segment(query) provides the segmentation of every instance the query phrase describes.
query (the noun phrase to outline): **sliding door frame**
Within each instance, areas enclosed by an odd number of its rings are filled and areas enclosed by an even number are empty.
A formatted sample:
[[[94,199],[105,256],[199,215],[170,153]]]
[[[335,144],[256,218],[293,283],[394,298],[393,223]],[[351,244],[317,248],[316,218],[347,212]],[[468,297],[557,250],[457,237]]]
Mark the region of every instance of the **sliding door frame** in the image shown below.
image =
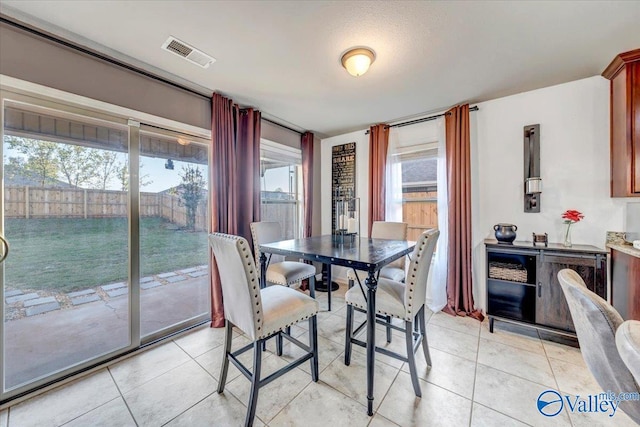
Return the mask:
[[[154,133],[159,131],[177,135],[186,136],[200,143],[206,144],[211,134],[210,130],[199,128],[109,104],[6,76],[0,74],[0,141],[4,141],[4,127],[5,103],[20,103],[51,110],[55,113],[74,116],[128,127],[128,139],[129,187],[127,216],[128,220],[128,250],[129,314],[129,345],[77,364],[10,390],[5,390],[5,351],[0,352],[0,405],[31,396],[47,389],[64,380],[82,372],[87,372],[105,363],[173,334],[209,320],[209,315],[190,319],[184,323],[169,329],[160,331],[142,339],[140,335],[140,190],[139,174],[140,156],[140,134],[143,121],[153,128]],[[3,280],[0,289],[0,344],[5,342],[4,265],[0,263],[0,274]],[[0,169],[0,195],[4,207],[4,162]],[[0,233],[4,234],[4,209],[0,209]],[[211,150],[208,148],[208,166],[211,165]],[[210,173],[207,179],[211,198]],[[208,220],[212,213],[207,209]]]

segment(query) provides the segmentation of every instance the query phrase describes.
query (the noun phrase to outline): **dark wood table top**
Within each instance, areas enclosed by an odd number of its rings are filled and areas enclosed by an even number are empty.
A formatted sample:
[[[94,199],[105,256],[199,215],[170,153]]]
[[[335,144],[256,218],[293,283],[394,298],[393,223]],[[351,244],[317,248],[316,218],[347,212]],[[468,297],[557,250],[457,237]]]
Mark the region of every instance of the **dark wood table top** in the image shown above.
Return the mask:
[[[576,253],[603,254],[607,254],[607,250],[590,245],[573,245],[570,247],[565,247],[564,245],[557,243],[548,243],[548,247],[541,243],[533,244],[533,242],[521,241],[515,241],[511,244],[501,243],[494,239],[485,239],[484,242],[487,247],[498,248],[529,249],[548,251],[573,252]]]
[[[355,238],[353,242],[340,243],[331,235],[323,235],[314,237],[289,240],[260,245],[260,251],[267,253],[273,253],[288,256],[294,256],[309,260],[330,264],[354,268],[358,270],[376,271],[395,260],[412,252],[416,242],[396,240],[361,238]]]

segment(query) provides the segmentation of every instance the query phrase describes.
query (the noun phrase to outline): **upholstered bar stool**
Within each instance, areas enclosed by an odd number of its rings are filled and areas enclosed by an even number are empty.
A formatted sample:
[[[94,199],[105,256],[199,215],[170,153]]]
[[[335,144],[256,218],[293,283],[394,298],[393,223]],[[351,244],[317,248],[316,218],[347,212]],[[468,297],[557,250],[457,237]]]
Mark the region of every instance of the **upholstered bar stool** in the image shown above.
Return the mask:
[[[267,259],[266,282],[290,287],[291,286],[300,283],[305,279],[309,279],[309,290],[311,298],[315,298],[315,278],[316,270],[313,265],[295,261],[286,261],[284,256],[270,253]],[[250,225],[254,247],[256,264],[259,266],[261,253],[259,247],[260,245],[275,242],[282,240],[281,224],[277,222],[271,222],[264,221],[260,222],[253,222]],[[278,335],[276,347],[278,356],[282,356],[283,343],[282,338]],[[260,277],[260,266],[258,268],[258,274]],[[290,328],[285,332],[290,333]]]
[[[407,240],[408,224],[403,222],[395,222],[375,221],[372,225],[371,238],[395,240]],[[401,258],[382,268],[379,273],[379,278],[384,278],[399,282],[405,281],[405,258]],[[356,270],[352,269],[347,271],[348,286],[350,290],[356,281],[362,287],[361,280]],[[390,343],[392,339],[391,327],[387,327],[387,342]],[[388,316],[383,317],[390,323],[392,319]]]
[[[314,266],[306,263],[295,261],[286,261],[283,256],[275,254],[269,254],[267,261],[266,282],[279,285],[290,286],[300,282],[305,279],[309,279],[309,285],[311,296],[314,297],[316,268]],[[256,265],[260,263],[260,245],[275,242],[282,240],[281,225],[277,222],[253,222],[250,225],[254,246]]]
[[[253,426],[259,389],[308,360],[310,361],[312,380],[318,382],[318,356],[316,315],[319,307],[316,300],[296,290],[283,286],[272,286],[260,290],[256,266],[248,242],[242,237],[219,233],[209,234],[209,242],[214,254],[220,277],[226,323],[224,354],[221,369],[218,393],[222,393],[225,386],[229,363],[233,363],[245,377],[251,381],[251,387],[245,426]],[[305,351],[304,355],[277,371],[264,378],[261,377],[261,361],[264,342],[274,336],[284,337]],[[285,332],[286,328],[306,319],[309,321],[309,347]],[[232,334],[234,324],[253,342],[235,351],[231,352]],[[238,360],[238,356],[251,349],[254,353],[253,373]]]
[[[415,247],[409,267],[406,284],[401,282],[381,278],[378,282],[376,297],[376,314],[398,318],[404,320],[405,328],[393,325],[389,321],[377,318],[375,322],[385,326],[405,333],[407,357],[383,348],[376,347],[375,351],[408,363],[414,390],[416,396],[421,397],[421,393],[415,361],[415,353],[421,343],[427,365],[431,367],[431,362],[426,334],[425,315],[426,286],[432,257],[439,234],[439,230],[429,230],[422,233]],[[346,335],[345,344],[345,364],[349,366],[352,349],[352,343],[366,348],[366,343],[355,338],[366,327],[366,321],[353,330],[353,317],[354,307],[366,311],[367,303],[364,290],[359,287],[353,287],[346,292],[345,297],[347,305]],[[414,325],[417,321],[419,328],[414,331]]]
[[[588,289],[583,280],[578,273],[570,269],[564,269],[558,272],[558,279],[568,304],[583,358],[593,376],[604,391],[624,392],[628,393],[640,392],[640,387],[627,367],[616,346],[616,333],[623,323],[623,319],[613,306],[596,294]],[[627,400],[619,402],[619,408],[627,414],[631,419],[640,424],[640,401]]]

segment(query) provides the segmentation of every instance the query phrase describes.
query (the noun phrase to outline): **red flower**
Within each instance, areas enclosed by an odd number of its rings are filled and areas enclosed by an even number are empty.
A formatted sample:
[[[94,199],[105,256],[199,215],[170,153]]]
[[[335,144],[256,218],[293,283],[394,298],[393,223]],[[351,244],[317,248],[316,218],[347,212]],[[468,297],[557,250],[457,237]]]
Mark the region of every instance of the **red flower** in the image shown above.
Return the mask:
[[[578,222],[585,217],[584,216],[581,212],[580,212],[576,210],[568,210],[562,214],[562,219],[563,217],[565,223],[573,223]]]

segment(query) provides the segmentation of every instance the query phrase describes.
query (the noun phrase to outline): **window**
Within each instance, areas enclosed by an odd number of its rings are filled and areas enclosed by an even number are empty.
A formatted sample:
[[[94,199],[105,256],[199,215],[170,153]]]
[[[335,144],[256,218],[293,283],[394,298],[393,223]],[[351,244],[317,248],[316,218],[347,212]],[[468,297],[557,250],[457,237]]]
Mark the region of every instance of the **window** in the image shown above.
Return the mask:
[[[438,228],[437,203],[437,170],[438,166],[437,149],[423,144],[417,148],[413,147],[409,150],[398,150],[390,155],[387,179],[387,185],[390,190],[387,198],[386,221],[400,221],[408,223],[408,240],[418,240],[419,235],[427,229]]]
[[[302,193],[301,150],[293,148],[267,140],[262,139],[260,164],[261,170],[261,221],[278,221],[281,225],[282,237],[286,239],[300,238],[302,234]]]

